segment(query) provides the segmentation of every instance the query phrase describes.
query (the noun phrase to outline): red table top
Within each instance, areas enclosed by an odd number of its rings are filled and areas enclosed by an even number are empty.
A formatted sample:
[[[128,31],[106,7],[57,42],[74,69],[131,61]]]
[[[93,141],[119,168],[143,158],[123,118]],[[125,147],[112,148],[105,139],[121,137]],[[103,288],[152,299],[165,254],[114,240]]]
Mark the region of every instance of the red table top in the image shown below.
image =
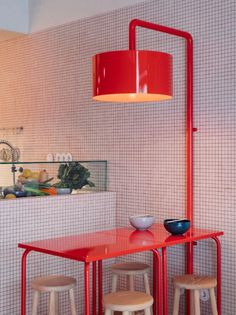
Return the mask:
[[[196,241],[223,235],[223,231],[217,231],[193,228],[183,235],[177,236],[170,235],[164,228],[162,224],[154,224],[149,230],[143,231],[138,231],[128,227],[77,235],[67,236],[43,240],[35,241],[28,243],[22,243],[18,244],[18,247],[52,255],[85,262],[90,262],[115,257],[138,252],[165,247]]]

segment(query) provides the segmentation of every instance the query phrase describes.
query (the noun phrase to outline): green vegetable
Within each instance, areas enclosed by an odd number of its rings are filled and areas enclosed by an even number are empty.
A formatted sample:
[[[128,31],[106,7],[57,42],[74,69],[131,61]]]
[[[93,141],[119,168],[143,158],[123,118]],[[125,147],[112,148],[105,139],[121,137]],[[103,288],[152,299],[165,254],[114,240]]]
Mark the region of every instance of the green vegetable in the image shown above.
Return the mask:
[[[27,193],[28,194],[29,192],[29,195],[34,196],[46,196],[50,194],[45,192],[39,190],[39,189],[31,187],[25,187],[24,189]]]
[[[33,196],[45,196],[49,195],[49,193],[41,191],[40,189],[50,188],[51,186],[51,184],[47,181],[42,183],[35,181],[29,181],[24,184],[24,191],[26,191],[28,195]]]
[[[24,188],[28,188],[26,187],[33,188],[39,188],[37,189],[50,188],[52,185],[50,183],[44,182],[41,183],[36,181],[28,181],[30,182],[26,182],[24,185]]]
[[[58,170],[58,174],[57,178],[61,180],[57,183],[52,186],[59,188],[81,189],[84,186],[89,185],[89,186],[94,188],[95,184],[87,179],[91,176],[89,170],[77,162],[72,162],[70,163],[61,164]]]

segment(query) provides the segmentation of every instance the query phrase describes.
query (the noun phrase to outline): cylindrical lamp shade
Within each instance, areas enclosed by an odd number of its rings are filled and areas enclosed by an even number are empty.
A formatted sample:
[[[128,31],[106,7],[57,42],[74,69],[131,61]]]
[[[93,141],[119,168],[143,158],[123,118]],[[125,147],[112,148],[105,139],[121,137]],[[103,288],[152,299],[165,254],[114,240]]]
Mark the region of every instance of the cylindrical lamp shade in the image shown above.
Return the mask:
[[[136,102],[155,101],[168,100],[172,98],[172,56],[166,53],[151,51],[146,51],[129,50],[125,51],[114,51],[98,54],[93,57],[93,99],[106,102]]]

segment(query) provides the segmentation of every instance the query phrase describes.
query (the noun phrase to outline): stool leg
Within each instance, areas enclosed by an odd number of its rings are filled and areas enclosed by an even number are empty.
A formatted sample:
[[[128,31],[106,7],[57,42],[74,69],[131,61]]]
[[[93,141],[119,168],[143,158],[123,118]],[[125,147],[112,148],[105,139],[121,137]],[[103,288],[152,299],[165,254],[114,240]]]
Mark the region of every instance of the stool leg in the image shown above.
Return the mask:
[[[110,309],[106,309],[105,311],[105,315],[112,315],[112,311]]]
[[[143,276],[144,278],[144,282],[145,290],[146,294],[149,294],[150,296],[150,291],[149,280],[148,275],[146,272]]]
[[[51,292],[50,295],[50,302],[49,311],[49,315],[58,315],[58,294],[55,292]]]
[[[212,288],[208,291],[210,291],[211,307],[212,309],[212,314],[214,315],[218,315],[217,306],[215,294],[214,288]]]
[[[118,276],[117,274],[113,274],[112,277],[112,292],[116,292],[117,290]]]
[[[39,292],[37,291],[35,291],[33,296],[32,311],[32,315],[37,315],[37,311],[39,300]]]
[[[73,315],[77,315],[76,306],[75,302],[74,289],[70,289],[69,291],[69,295],[71,308],[71,314]]]
[[[146,272],[143,276],[144,280],[144,285],[146,294],[152,295],[151,294],[149,282],[148,272],[147,274]],[[153,314],[153,307],[150,308],[151,315]]]
[[[190,290],[190,300],[191,304],[190,302],[191,309],[190,314],[193,315],[195,314],[194,309],[194,294],[193,290]]]
[[[129,287],[130,291],[134,291],[134,277],[135,276],[131,275],[129,277]]]
[[[60,314],[59,313],[59,293],[56,293],[55,296],[55,303],[56,315]]]
[[[174,296],[174,302],[173,311],[173,315],[177,315],[179,314],[179,310],[180,294],[180,289],[177,287],[175,287]]]
[[[199,290],[194,290],[194,305],[195,315],[200,315],[200,295]]]
[[[151,315],[151,310],[152,309],[148,308],[144,310],[144,314],[147,315]]]

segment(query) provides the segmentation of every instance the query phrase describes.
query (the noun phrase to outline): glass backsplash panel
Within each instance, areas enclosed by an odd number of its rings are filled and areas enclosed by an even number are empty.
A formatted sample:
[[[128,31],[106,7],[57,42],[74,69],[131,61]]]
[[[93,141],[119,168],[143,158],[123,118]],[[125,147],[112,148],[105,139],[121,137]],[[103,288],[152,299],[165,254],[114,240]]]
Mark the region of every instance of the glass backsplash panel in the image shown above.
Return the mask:
[[[0,195],[1,199],[13,199],[21,197],[44,196],[48,196],[66,194],[98,192],[107,190],[107,161],[98,160],[96,161],[92,161],[48,162],[41,161],[25,162],[0,162]]]

